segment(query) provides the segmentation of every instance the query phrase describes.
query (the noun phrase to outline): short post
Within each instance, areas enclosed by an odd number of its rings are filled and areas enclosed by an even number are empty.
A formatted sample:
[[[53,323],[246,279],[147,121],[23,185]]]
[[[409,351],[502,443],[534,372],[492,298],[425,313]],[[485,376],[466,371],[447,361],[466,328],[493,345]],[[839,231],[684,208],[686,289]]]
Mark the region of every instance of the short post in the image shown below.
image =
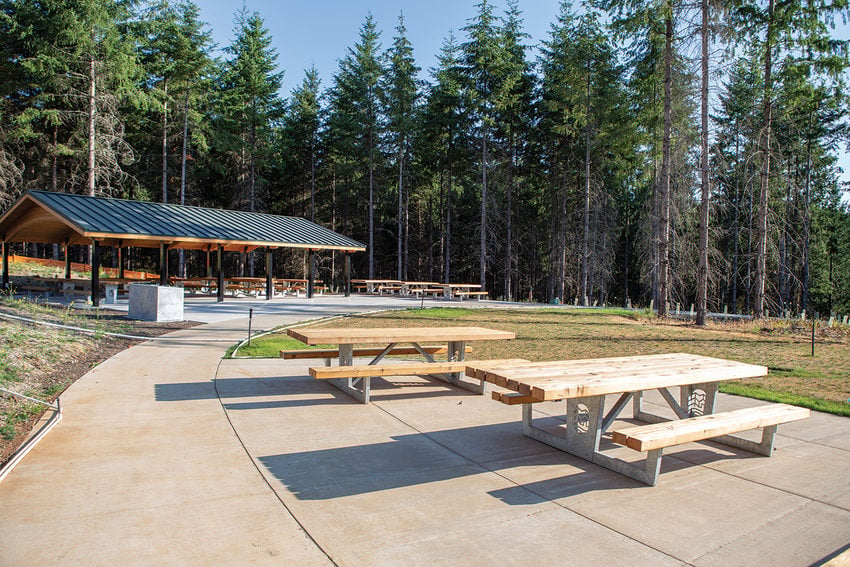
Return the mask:
[[[814,357],[815,355],[815,331],[817,323],[817,317],[815,316],[812,320],[811,346],[811,356]]]
[[[247,342],[248,346],[251,346],[252,324],[253,312],[253,308],[249,308],[249,317],[248,336],[248,340]]]

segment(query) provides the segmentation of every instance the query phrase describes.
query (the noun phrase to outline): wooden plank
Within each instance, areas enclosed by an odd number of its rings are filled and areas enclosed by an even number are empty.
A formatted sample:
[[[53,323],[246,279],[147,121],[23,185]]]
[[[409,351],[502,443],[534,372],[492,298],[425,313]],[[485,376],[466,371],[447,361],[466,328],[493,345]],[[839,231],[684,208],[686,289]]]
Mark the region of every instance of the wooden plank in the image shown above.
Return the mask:
[[[618,429],[612,433],[613,442],[640,451],[647,451],[694,441],[704,440],[719,436],[808,418],[810,413],[808,409],[784,404],[772,404],[726,412],[648,425]]]
[[[614,365],[597,369],[590,367],[579,369],[554,367],[543,373],[529,375],[522,369],[518,369],[508,377],[508,383],[524,384],[531,386],[543,386],[549,384],[562,384],[568,387],[572,384],[583,384],[643,377],[649,375],[661,373],[666,374],[676,372],[686,375],[696,370],[716,372],[720,376],[728,373],[730,368],[738,372],[751,373],[767,372],[765,367],[753,367],[740,363],[730,361],[694,360],[684,360],[678,361],[672,360],[663,364],[651,363],[633,366]]]
[[[318,379],[339,378],[353,378],[370,376],[417,375],[439,374],[461,372],[465,370],[467,362],[463,361],[437,361],[439,362],[393,363],[384,363],[373,365],[327,367],[309,367],[311,376]],[[496,365],[502,362],[500,359],[490,361],[479,361],[483,363],[492,363]],[[523,359],[510,359],[509,362],[520,361]]]
[[[522,368],[513,370],[505,377],[514,378],[540,376],[550,376],[557,371],[560,375],[581,374],[590,371],[596,374],[608,373],[617,374],[627,371],[631,368],[643,366],[650,364],[665,364],[685,360],[692,362],[705,362],[709,360],[721,360],[687,354],[677,353],[675,354],[647,355],[628,357],[547,361],[530,363]]]
[[[280,350],[280,357],[286,359],[334,358],[339,356],[339,349],[313,349],[311,350]],[[384,348],[358,348],[353,350],[353,356],[377,356],[383,352]],[[387,355],[412,355],[421,354],[414,347],[395,347]],[[444,354],[448,351],[446,346],[421,346],[422,349],[430,354]],[[468,346],[464,350],[468,354],[473,352],[472,347]]]
[[[584,381],[556,382],[526,386],[517,389],[522,393],[544,400],[584,397],[671,387],[677,386],[763,376],[767,374],[767,368],[750,365],[743,365],[739,367],[730,367],[721,372],[716,368],[695,368],[687,370],[660,370],[654,369],[645,373],[634,373],[630,375],[609,377]]]
[[[311,377],[318,379],[353,378],[383,376],[394,376],[438,374],[458,372],[462,372],[466,365],[465,361],[455,362],[415,363],[409,364],[384,364],[353,366],[323,367],[309,367]]]
[[[498,401],[507,405],[515,405],[531,403],[535,403],[539,400],[535,400],[528,396],[524,396],[515,392],[492,391],[491,394],[491,398],[496,401]]]
[[[515,339],[515,333],[478,327],[416,327],[394,328],[343,328],[322,327],[318,328],[307,328],[289,329],[287,334],[309,345],[326,344],[367,344],[399,342],[429,342]]]

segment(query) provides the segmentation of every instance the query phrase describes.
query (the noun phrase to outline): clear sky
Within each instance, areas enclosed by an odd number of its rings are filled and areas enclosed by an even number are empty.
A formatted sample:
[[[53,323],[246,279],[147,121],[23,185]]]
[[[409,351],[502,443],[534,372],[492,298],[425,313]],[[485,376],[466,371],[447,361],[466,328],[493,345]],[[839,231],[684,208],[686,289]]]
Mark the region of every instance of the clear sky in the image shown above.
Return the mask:
[[[408,38],[412,43],[417,64],[426,72],[436,64],[436,57],[445,38],[452,32],[460,42],[466,38],[461,30],[475,16],[477,0],[244,0],[248,12],[259,12],[273,39],[273,47],[277,50],[279,70],[284,71],[282,95],[287,96],[303,79],[305,70],[314,65],[318,69],[323,89],[330,86],[339,61],[358,40],[360,28],[370,12],[382,33],[381,44],[385,49],[391,45],[399,15],[403,13]],[[196,0],[201,10],[201,19],[209,25],[214,41],[220,49],[232,43],[236,12],[243,6],[243,0]],[[559,12],[559,0],[519,0],[529,45],[537,45],[549,36],[549,31]],[[850,153],[844,147],[839,153],[839,162],[844,170],[843,180],[850,182]],[[497,14],[503,14],[506,5],[505,0],[490,0]],[[836,36],[850,36],[850,26],[844,24]]]
[[[315,63],[325,89],[331,85],[332,75],[338,70],[338,62],[359,39],[359,31],[368,13],[372,14],[381,32],[381,43],[384,49],[391,46],[399,15],[403,13],[408,37],[412,44],[418,65],[425,71],[436,64],[436,57],[445,38],[453,31],[458,39],[464,36],[461,30],[476,13],[475,0],[245,0],[248,12],[258,12],[264,20],[278,54],[278,66],[284,71],[283,90],[286,95],[303,80],[305,70]],[[196,0],[201,10],[201,18],[210,25],[214,40],[220,48],[232,43],[235,13],[242,7],[242,0]],[[520,0],[519,5],[524,17],[526,32],[532,36],[530,43],[538,43],[540,39],[548,37],[548,32],[559,11],[559,0]],[[490,0],[497,14],[503,13],[505,6],[504,0]]]

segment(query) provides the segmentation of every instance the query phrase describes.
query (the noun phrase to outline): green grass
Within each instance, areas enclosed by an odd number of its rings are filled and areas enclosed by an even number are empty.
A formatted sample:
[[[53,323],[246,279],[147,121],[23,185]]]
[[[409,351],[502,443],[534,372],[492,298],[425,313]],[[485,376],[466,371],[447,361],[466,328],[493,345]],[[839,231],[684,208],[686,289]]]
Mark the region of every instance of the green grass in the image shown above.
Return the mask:
[[[850,337],[839,329],[818,326],[816,357],[811,356],[810,327],[789,325],[782,321],[711,323],[704,328],[680,321],[660,321],[644,312],[615,309],[576,309],[567,307],[532,309],[475,309],[442,307],[357,315],[335,320],[325,325],[349,327],[478,326],[514,331],[518,337],[513,341],[482,341],[474,343],[471,359],[506,358],[525,358],[538,361],[684,352],[734,360],[767,366],[770,370],[768,377],[723,384],[724,391],[770,401],[782,401],[840,415],[850,415]],[[240,347],[239,356],[279,357],[279,350],[294,350],[308,348],[282,333],[273,333],[255,341],[249,350]]]
[[[720,385],[720,391],[725,393],[778,403],[784,403],[842,416],[850,417],[850,403],[844,403],[803,395],[769,389],[761,386],[743,382],[725,382]]]
[[[252,339],[250,345],[246,343],[239,347],[237,358],[279,358],[279,350],[301,350],[325,348],[331,348],[328,346],[309,346],[285,334],[285,329],[280,332],[278,332]],[[232,357],[236,344],[228,350],[227,358]]]

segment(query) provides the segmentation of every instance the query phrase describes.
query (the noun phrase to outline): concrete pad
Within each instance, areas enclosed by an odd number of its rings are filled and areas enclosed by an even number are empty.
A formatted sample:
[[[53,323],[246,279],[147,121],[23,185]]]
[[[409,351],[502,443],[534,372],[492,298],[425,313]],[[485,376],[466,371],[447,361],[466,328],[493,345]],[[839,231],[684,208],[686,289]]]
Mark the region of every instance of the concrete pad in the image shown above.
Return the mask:
[[[743,536],[694,561],[694,564],[707,566],[718,565],[747,567],[760,564],[779,567],[805,565],[816,563],[847,547],[850,542],[850,512],[817,502],[810,502],[767,524],[757,531]]]
[[[773,458],[757,457],[710,443],[687,444],[666,451],[659,485],[652,488],[522,436],[519,410],[434,380],[407,376],[374,381],[374,404],[362,405],[326,383],[308,378],[307,367],[316,361],[219,360],[228,346],[247,335],[247,310],[255,307],[254,330],[357,310],[374,310],[420,303],[388,298],[326,298],[313,300],[186,301],[187,318],[211,323],[129,349],[94,369],[62,395],[65,418],[0,485],[0,565],[91,564],[459,565],[561,565],[565,563],[628,565],[714,564],[810,564],[834,553],[850,540],[848,464],[850,420],[815,413],[810,420],[781,426]],[[564,403],[536,404],[537,421],[557,427],[563,423]],[[760,404],[752,400],[719,396],[721,410]],[[605,442],[606,451],[636,461],[645,455]],[[654,391],[644,401],[651,412],[670,411]]]

